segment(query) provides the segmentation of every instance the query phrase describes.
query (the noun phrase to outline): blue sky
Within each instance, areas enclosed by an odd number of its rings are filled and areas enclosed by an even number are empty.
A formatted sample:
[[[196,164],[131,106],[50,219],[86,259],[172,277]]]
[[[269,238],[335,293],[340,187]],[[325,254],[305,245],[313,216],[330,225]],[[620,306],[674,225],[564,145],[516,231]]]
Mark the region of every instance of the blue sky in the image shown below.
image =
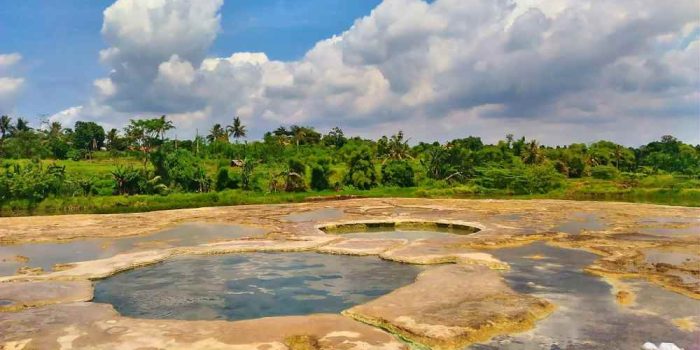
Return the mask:
[[[443,0],[61,0],[5,0],[0,8],[0,113],[29,118],[35,126],[45,118],[72,126],[76,120],[94,120],[109,128],[122,128],[130,118],[167,115],[174,121],[179,136],[187,137],[216,123],[227,125],[235,115],[243,118],[253,138],[281,125],[300,124],[314,126],[322,132],[339,125],[349,134],[370,137],[390,135],[401,129],[415,141],[447,140],[475,134],[492,143],[510,133],[554,145],[608,139],[628,145],[640,145],[669,133],[687,142],[700,143],[700,4],[695,0]]]
[[[18,103],[17,113],[36,121],[43,115],[49,115],[82,102],[92,92],[94,80],[107,74],[109,70],[98,61],[98,52],[106,46],[100,34],[103,20],[103,12],[114,0],[63,0],[57,1],[35,0],[4,1],[0,9],[0,52],[19,52],[24,56],[20,70],[28,84]],[[288,60],[298,59],[318,41],[342,32],[351,26],[355,19],[366,15],[379,4],[380,0],[251,0],[226,1],[221,9],[221,30],[209,53],[213,56],[228,56],[235,52],[244,51],[265,52],[271,59]]]

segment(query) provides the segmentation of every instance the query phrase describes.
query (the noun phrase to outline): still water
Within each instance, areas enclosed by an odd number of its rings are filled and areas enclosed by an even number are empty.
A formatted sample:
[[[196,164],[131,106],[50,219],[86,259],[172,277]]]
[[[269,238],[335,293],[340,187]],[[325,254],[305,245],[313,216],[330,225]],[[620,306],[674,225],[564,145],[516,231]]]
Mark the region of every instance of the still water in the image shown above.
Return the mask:
[[[314,313],[337,313],[350,307],[373,299],[414,281],[421,267],[385,261],[375,257],[360,257],[340,256],[311,253],[248,253],[231,255],[176,258],[154,266],[142,268],[117,275],[97,283],[95,289],[95,302],[110,303],[123,315],[144,318],[199,320],[238,320],[272,316],[299,315]]]

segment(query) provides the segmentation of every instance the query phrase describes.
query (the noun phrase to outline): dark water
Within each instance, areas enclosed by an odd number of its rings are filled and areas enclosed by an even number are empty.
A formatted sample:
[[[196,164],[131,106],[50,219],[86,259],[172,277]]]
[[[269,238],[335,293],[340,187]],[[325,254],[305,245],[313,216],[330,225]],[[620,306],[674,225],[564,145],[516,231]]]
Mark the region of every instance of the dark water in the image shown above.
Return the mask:
[[[638,296],[636,305],[625,307],[617,304],[608,283],[597,277],[584,272],[583,268],[595,260],[596,256],[587,252],[551,247],[540,242],[528,246],[490,251],[496,257],[509,263],[512,269],[503,275],[511,287],[518,291],[547,299],[556,304],[557,308],[552,315],[538,323],[535,329],[524,333],[498,337],[486,344],[475,345],[471,349],[552,349],[640,349],[645,342],[659,343],[670,342],[688,350],[697,349],[700,332],[682,331],[672,324],[672,319],[700,316],[700,301],[688,298],[677,293],[669,292],[647,282],[637,281],[629,282]],[[532,259],[539,255],[541,259]]]
[[[54,264],[92,260],[110,257],[120,253],[157,248],[191,246],[219,240],[233,239],[248,236],[258,235],[263,233],[262,229],[233,225],[188,223],[148,235],[119,238],[90,238],[74,240],[63,243],[45,243],[10,245],[0,246],[0,276],[7,275],[14,275],[19,267],[23,266],[40,267],[47,271],[51,271]],[[29,258],[29,261],[18,261],[14,258],[19,255]]]
[[[399,287],[412,283],[420,271],[420,267],[385,261],[374,257],[356,257],[327,255],[312,253],[251,253],[218,256],[184,257],[170,260],[160,264],[123,273],[97,283],[95,289],[95,302],[110,303],[123,315],[144,318],[202,320],[226,319],[231,320],[253,319],[260,317],[317,313],[335,313],[385,294]]]

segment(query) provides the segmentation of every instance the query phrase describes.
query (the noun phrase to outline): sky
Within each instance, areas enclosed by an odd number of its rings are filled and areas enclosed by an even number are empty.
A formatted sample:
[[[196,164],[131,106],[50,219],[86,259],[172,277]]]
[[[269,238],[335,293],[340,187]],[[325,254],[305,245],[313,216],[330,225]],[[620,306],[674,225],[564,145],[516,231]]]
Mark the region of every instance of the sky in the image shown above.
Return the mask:
[[[109,128],[122,128],[130,119],[168,115],[178,127],[171,136],[191,137],[197,130],[204,134],[214,123],[229,124],[234,116],[241,116],[253,139],[281,125],[304,124],[324,131],[338,125],[349,134],[373,138],[403,130],[413,142],[443,140],[476,135],[492,143],[510,133],[537,139],[546,144],[564,144],[608,139],[634,147],[671,134],[689,143],[700,144],[700,5],[697,1],[611,0],[282,0],[61,0],[5,0],[0,7],[0,113],[28,118],[37,127],[41,120],[59,121],[70,127],[77,120],[93,120]]]

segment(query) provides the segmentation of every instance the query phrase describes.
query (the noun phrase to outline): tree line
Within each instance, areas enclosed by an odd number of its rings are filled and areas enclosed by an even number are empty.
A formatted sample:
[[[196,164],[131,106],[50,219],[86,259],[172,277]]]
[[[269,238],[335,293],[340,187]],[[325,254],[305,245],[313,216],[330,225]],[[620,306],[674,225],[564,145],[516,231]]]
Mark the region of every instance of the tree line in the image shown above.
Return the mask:
[[[153,194],[166,195],[173,192],[206,192],[233,189],[274,193],[352,189],[366,190],[379,186],[437,188],[468,184],[486,193],[492,189],[512,194],[546,193],[562,187],[567,178],[624,179],[632,185],[640,178],[656,174],[675,174],[697,178],[700,173],[700,147],[684,143],[669,135],[639,147],[627,147],[608,141],[552,147],[509,134],[494,144],[486,144],[478,137],[471,136],[445,142],[421,143],[411,146],[403,132],[373,140],[347,136],[337,127],[324,134],[308,126],[282,126],[265,134],[261,140],[247,140],[247,129],[239,117],[233,117],[230,125],[214,124],[207,133],[185,140],[172,139],[167,136],[176,127],[166,116],[148,119],[133,119],[122,129],[106,130],[96,122],[78,120],[70,129],[58,122],[47,122],[34,129],[24,118],[0,117],[0,204],[14,200],[24,200],[32,206],[51,196],[76,196]],[[72,175],[61,161],[91,162],[96,155],[114,160],[115,165],[108,179]],[[119,159],[138,159],[137,165],[119,163]],[[43,159],[56,161],[47,166]],[[213,171],[207,164],[216,164]]]

